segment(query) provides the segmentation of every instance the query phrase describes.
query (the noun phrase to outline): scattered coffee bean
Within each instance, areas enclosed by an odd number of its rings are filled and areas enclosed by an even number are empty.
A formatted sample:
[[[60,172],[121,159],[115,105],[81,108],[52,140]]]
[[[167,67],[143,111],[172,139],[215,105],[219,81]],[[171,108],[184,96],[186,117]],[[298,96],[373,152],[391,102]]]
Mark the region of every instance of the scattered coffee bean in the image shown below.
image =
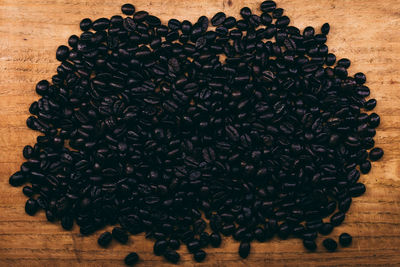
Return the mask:
[[[137,253],[133,252],[130,253],[125,257],[124,262],[127,266],[132,266],[136,264],[139,260],[139,257]]]
[[[337,242],[330,238],[328,238],[323,241],[323,245],[328,251],[332,252],[336,250],[337,248]]]
[[[98,244],[103,247],[106,247],[111,243],[112,239],[112,235],[111,233],[106,231],[107,232],[102,233],[99,237],[98,240]]]
[[[349,246],[352,242],[352,236],[350,234],[346,233],[342,233],[339,237],[339,242],[341,246],[345,247]]]

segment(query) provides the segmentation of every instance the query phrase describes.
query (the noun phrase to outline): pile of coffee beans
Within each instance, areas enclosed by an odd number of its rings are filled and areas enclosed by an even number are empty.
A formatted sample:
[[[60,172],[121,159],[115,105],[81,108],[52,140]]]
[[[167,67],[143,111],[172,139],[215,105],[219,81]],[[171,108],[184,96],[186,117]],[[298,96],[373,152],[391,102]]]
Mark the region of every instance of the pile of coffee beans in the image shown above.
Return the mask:
[[[179,262],[180,256],[177,250],[184,244],[197,262],[206,259],[204,248],[221,246],[221,236],[231,236],[240,243],[238,251],[242,259],[250,255],[252,242],[264,242],[277,235],[281,239],[292,237],[302,238],[306,250],[317,250],[317,235],[327,235],[343,222],[354,197],[362,195],[367,188],[358,179],[371,170],[371,161],[380,160],[384,150],[374,147],[375,128],[380,124],[380,117],[374,113],[368,114],[376,105],[376,99],[366,100],[370,93],[364,73],[348,76],[349,59],[337,59],[325,45],[330,27],[326,22],[318,32],[310,26],[302,30],[290,25],[290,20],[273,1],[263,1],[257,14],[245,6],[237,18],[219,12],[210,19],[202,15],[195,23],[170,19],[165,26],[160,19],[129,4],[122,5],[124,16],[116,15],[110,18],[84,19],[79,23],[83,34],[70,36],[67,46],[57,48],[56,57],[61,63],[51,81],[39,81],[35,90],[42,97],[30,105],[27,127],[42,133],[34,146],[26,145],[22,154],[27,160],[9,181],[12,186],[25,186],[22,191],[28,198],[25,209],[30,216],[43,209],[49,221],[61,221],[62,228],[69,230],[77,223],[82,235],[90,235],[109,225],[115,226],[112,232],[101,233],[97,244],[105,248],[114,240],[125,245],[130,236],[145,232],[147,238],[155,240],[154,253],[173,263]],[[337,242],[329,237],[322,244],[330,251],[337,250]],[[133,251],[124,260],[130,266],[139,261],[139,256]],[[352,239],[349,234],[342,234],[339,239],[341,246],[349,246]]]

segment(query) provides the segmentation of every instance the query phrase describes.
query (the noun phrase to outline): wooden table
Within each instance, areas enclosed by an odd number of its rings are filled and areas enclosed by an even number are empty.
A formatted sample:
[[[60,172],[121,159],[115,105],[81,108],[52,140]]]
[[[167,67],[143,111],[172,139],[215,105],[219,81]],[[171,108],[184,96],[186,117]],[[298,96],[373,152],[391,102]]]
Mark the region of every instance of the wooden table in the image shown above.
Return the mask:
[[[318,240],[320,247],[318,253],[306,253],[299,239],[281,240],[275,239],[270,242],[253,245],[250,257],[242,261],[237,254],[238,244],[230,239],[225,241],[221,248],[208,250],[208,259],[202,266],[306,266],[310,265],[337,266],[400,265],[400,60],[400,1],[352,0],[323,1],[309,0],[289,0],[278,2],[279,6],[285,9],[293,24],[301,28],[310,25],[318,28],[325,22],[330,22],[331,28],[328,43],[331,50],[339,57],[349,57],[352,61],[350,73],[365,72],[374,98],[378,100],[377,113],[381,115],[382,121],[375,139],[377,145],[385,150],[384,159],[374,164],[371,173],[360,178],[367,186],[367,194],[354,200],[344,224],[331,234],[336,239],[341,232],[349,232],[355,237],[351,248],[341,249],[335,253],[327,253],[321,246],[322,239]],[[92,0],[18,0],[0,0],[0,206],[0,266],[122,266],[125,255],[131,251],[137,251],[143,260],[141,266],[167,265],[163,259],[152,254],[152,242],[140,236],[131,237],[127,246],[113,244],[110,249],[102,249],[96,243],[96,235],[83,238],[76,227],[70,232],[63,231],[60,225],[47,222],[42,211],[32,218],[24,213],[25,198],[19,188],[12,188],[8,183],[9,176],[18,169],[23,160],[21,151],[25,144],[34,144],[37,133],[27,129],[25,122],[30,103],[39,97],[34,92],[35,83],[42,79],[50,79],[56,68],[55,52],[58,45],[66,43],[69,35],[80,32],[78,24],[83,17],[96,18],[118,14],[123,1],[115,0],[96,1]],[[242,6],[258,9],[259,1],[241,0],[201,0],[197,1],[151,0],[135,0],[136,10],[146,10],[158,16],[165,22],[171,17],[193,21],[203,14],[210,16],[220,10],[237,17]],[[181,266],[194,266],[191,255],[182,249]]]

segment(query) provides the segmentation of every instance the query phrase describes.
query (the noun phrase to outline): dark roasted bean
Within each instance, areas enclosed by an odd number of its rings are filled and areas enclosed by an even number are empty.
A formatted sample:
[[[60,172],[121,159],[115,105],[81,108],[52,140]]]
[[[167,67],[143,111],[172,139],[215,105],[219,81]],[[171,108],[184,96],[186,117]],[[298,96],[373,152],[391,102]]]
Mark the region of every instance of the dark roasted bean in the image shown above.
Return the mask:
[[[276,7],[276,3],[273,1],[265,1],[261,3],[260,8],[262,12],[269,12],[273,11]]]
[[[377,147],[373,148],[369,153],[369,159],[372,161],[376,161],[380,159],[384,154],[383,150],[381,148]]]
[[[247,258],[250,252],[250,243],[246,242],[241,242],[239,248],[239,254],[241,258]]]
[[[317,246],[314,240],[303,240],[303,244],[306,249],[310,251],[315,251],[317,247]]]
[[[112,237],[119,242],[123,244],[127,243],[128,239],[128,235],[127,235],[126,231],[119,227],[115,227],[112,231]]]
[[[205,260],[207,254],[203,250],[199,250],[194,253],[194,258],[196,262],[200,262],[204,261],[204,258]]]
[[[128,3],[123,5],[122,4],[121,9],[122,13],[126,15],[133,15],[135,11],[135,7],[131,4]]]
[[[180,255],[175,251],[171,250],[167,250],[164,254],[165,259],[170,262],[173,263],[177,263],[179,261],[180,257]]]
[[[69,55],[69,50],[67,46],[63,45],[62,45],[58,47],[56,53],[56,57],[58,61],[63,61],[67,59]]]
[[[161,255],[167,250],[168,246],[168,242],[164,240],[158,240],[160,241],[156,241],[154,245],[153,250],[154,254],[159,256]]]
[[[224,22],[226,18],[226,17],[225,13],[221,12],[219,12],[215,14],[211,20],[211,24],[214,26],[218,26],[224,23]]]
[[[92,23],[91,19],[87,18],[83,19],[80,23],[80,28],[82,31],[86,31],[90,30],[90,29],[92,25]]]
[[[330,221],[332,225],[337,226],[341,224],[344,220],[345,218],[345,214],[342,212],[338,212],[336,213],[331,217]]]
[[[33,216],[37,212],[38,208],[37,201],[31,198],[27,200],[25,206],[25,211],[28,215]]]
[[[325,247],[328,251],[332,252],[336,250],[337,248],[337,242],[330,238],[328,238],[323,241],[324,248]]]
[[[332,224],[328,223],[324,223],[322,227],[319,229],[319,233],[323,235],[327,235],[331,233],[333,229],[334,228]]]
[[[139,260],[139,257],[137,253],[133,252],[130,253],[125,257],[124,262],[126,265],[131,266],[135,265]]]
[[[350,234],[346,233],[342,233],[339,237],[339,242],[341,246],[345,247],[349,246],[352,242],[352,236]]]
[[[221,243],[221,238],[219,234],[217,233],[212,233],[210,236],[210,244],[214,247],[219,247]]]
[[[111,243],[112,239],[112,235],[111,233],[106,231],[107,232],[102,233],[99,237],[98,240],[98,244],[102,247],[106,247]]]

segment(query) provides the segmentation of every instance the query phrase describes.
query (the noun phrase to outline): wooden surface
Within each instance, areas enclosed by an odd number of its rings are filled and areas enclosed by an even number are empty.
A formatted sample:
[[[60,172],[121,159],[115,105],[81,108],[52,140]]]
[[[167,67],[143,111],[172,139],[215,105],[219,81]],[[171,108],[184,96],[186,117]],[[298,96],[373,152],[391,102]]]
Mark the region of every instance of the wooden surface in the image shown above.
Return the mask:
[[[201,266],[307,266],[311,265],[330,266],[377,266],[400,266],[400,64],[400,1],[352,0],[321,1],[311,0],[281,0],[277,5],[285,9],[293,24],[302,29],[308,25],[318,28],[325,22],[331,23],[331,32],[328,38],[328,47],[339,57],[349,57],[352,61],[350,73],[361,71],[366,73],[372,96],[378,100],[377,113],[381,115],[382,122],[375,139],[377,145],[385,150],[384,159],[374,164],[371,173],[360,178],[367,186],[367,194],[354,200],[344,224],[331,234],[336,239],[341,232],[350,232],[354,237],[353,245],[336,253],[327,253],[321,246],[322,239],[318,239],[318,253],[306,253],[299,239],[280,241],[276,239],[266,243],[253,245],[251,254],[247,260],[241,260],[237,254],[238,243],[228,238],[220,249],[208,249],[208,258]],[[124,2],[116,0],[95,1],[87,0],[37,0],[0,0],[0,207],[0,266],[122,266],[125,255],[131,251],[137,251],[142,259],[142,266],[153,266],[166,264],[162,258],[154,256],[152,252],[152,243],[141,236],[131,237],[127,246],[113,244],[110,249],[103,249],[97,246],[96,235],[83,239],[75,226],[72,232],[63,231],[60,225],[47,222],[42,211],[34,217],[27,216],[24,212],[25,197],[21,194],[21,188],[12,188],[8,183],[9,176],[18,169],[23,160],[21,151],[24,145],[33,144],[37,133],[27,129],[24,122],[28,116],[28,106],[38,97],[34,92],[35,83],[42,79],[50,79],[56,69],[55,51],[58,45],[66,43],[69,36],[80,32],[78,24],[83,17],[96,18],[120,13],[120,7]],[[187,19],[193,21],[203,14],[210,16],[220,10],[237,17],[242,6],[257,8],[260,1],[218,0],[179,1],[167,0],[135,0],[136,10],[146,10],[158,16],[165,22],[168,18]],[[181,266],[194,266],[191,256],[182,250]]]

